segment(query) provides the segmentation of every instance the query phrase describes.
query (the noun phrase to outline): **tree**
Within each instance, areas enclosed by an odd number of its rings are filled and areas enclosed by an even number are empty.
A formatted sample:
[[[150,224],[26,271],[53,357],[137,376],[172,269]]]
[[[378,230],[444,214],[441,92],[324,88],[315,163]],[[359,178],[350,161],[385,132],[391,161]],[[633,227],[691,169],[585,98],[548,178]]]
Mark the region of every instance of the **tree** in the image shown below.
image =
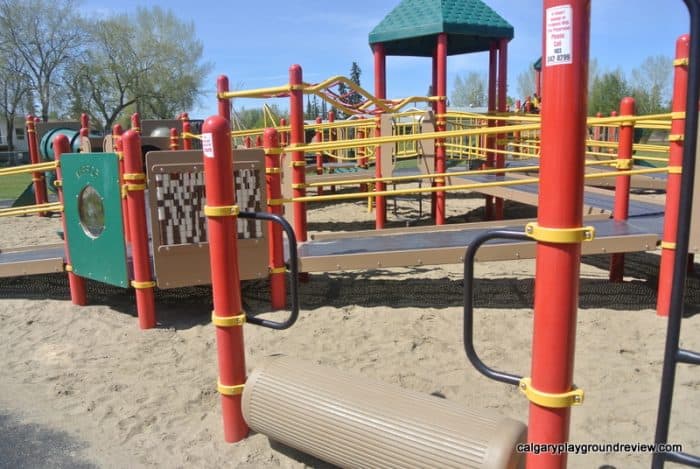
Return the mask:
[[[11,48],[5,49],[0,49],[0,111],[7,124],[6,132],[7,138],[7,145],[9,150],[14,150],[14,123],[16,115],[23,111],[29,111],[33,109],[23,109],[28,97],[30,88],[30,79],[25,68],[25,64],[21,56]]]
[[[671,74],[673,68],[671,58],[660,55],[659,56],[647,57],[639,68],[632,69],[631,77],[631,93],[636,102],[636,112],[639,114],[652,114],[666,111],[670,108]]]
[[[621,99],[629,94],[629,87],[622,71],[618,69],[612,72],[607,72],[600,75],[595,78],[591,87],[588,106],[589,114],[594,115],[599,112],[606,115],[613,111],[618,110]]]
[[[0,0],[0,40],[3,46],[16,52],[22,59],[36,97],[39,101],[42,121],[48,120],[52,94],[60,85],[63,73],[80,55],[86,38],[77,14],[78,9],[76,0]]]
[[[351,66],[350,77],[350,81],[357,85],[358,87],[362,85],[360,80],[361,74],[361,70],[357,62],[353,61]],[[360,103],[362,99],[361,95],[355,91],[351,91],[347,98],[346,102],[349,104],[354,106]]]
[[[536,92],[535,74],[533,70],[529,69],[524,71],[517,75],[518,94],[522,100],[523,99],[528,96],[532,96]]]
[[[170,118],[193,107],[201,93],[202,82],[210,68],[210,64],[202,62],[202,44],[195,36],[193,23],[182,23],[172,12],[155,7],[150,9],[140,8],[132,15],[122,14],[96,21],[89,29],[91,45],[86,52],[83,60],[72,69],[69,82],[71,90],[71,109],[77,113],[81,107],[99,118],[105,129],[110,128],[126,110],[139,112],[142,118]]]
[[[469,72],[464,79],[458,75],[456,76],[451,98],[451,105],[463,107],[482,107],[486,105],[486,78],[483,73],[473,72]]]

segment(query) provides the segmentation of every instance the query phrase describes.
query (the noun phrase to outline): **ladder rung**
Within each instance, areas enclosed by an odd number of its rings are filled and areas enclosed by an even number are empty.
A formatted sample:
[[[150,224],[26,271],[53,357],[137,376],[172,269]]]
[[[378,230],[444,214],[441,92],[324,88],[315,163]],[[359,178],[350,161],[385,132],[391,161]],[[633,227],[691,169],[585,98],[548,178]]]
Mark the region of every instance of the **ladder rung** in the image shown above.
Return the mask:
[[[700,468],[700,457],[686,453],[673,451],[675,452],[668,452],[663,454],[665,460],[670,462],[674,462],[686,465],[692,467]]]
[[[677,353],[677,362],[698,365],[700,365],[700,353],[684,349],[679,349]]]

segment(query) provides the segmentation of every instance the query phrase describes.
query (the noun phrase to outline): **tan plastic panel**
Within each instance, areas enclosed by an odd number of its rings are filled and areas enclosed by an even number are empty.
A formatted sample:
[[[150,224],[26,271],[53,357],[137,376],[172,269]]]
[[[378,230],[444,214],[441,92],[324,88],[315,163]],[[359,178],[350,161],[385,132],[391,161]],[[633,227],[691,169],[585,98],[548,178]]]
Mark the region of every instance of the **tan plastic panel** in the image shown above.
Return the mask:
[[[315,365],[300,362],[288,357],[275,357],[253,372],[246,383],[242,399],[243,415],[251,429],[279,442],[341,467],[356,468],[422,467],[429,468],[515,468],[523,464],[522,455],[515,451],[516,444],[525,440],[526,426],[522,423],[486,410],[470,410],[447,400]]]

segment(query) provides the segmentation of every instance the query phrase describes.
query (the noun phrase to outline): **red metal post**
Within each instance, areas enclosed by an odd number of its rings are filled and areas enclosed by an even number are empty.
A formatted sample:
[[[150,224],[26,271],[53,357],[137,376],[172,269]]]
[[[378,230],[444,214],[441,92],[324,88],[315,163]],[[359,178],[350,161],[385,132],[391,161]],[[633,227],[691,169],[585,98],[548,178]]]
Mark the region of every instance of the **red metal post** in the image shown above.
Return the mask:
[[[87,113],[82,113],[81,116],[81,120],[80,118],[81,123],[80,136],[83,137],[89,137],[89,117]]]
[[[286,147],[288,145],[289,141],[289,134],[287,130],[281,129],[280,130],[280,143],[282,147]],[[281,117],[279,120],[279,125],[282,129],[283,128],[287,126],[287,122],[285,118]]]
[[[488,86],[487,109],[490,114],[496,112],[497,102],[497,77],[498,67],[497,69],[498,60],[497,62],[498,45],[496,41],[492,41],[490,45],[489,54],[489,67]],[[486,169],[491,169],[495,167],[496,163],[496,159],[494,151],[496,135],[490,134],[486,136],[486,146],[487,150],[486,157]],[[485,198],[485,219],[492,220],[495,214],[494,197],[486,195]],[[487,119],[487,127],[492,127],[496,124],[493,119]]]
[[[374,81],[375,97],[378,99],[386,99],[386,57],[384,44],[378,43],[373,45],[374,67]],[[386,222],[386,202],[384,196],[377,196],[375,199],[375,206],[376,214],[375,225],[376,229],[383,229]],[[381,155],[381,149],[378,145],[375,150],[375,178],[382,178]],[[377,113],[375,117],[375,137],[381,137],[381,113]],[[381,181],[376,181],[375,188],[376,191],[385,191],[385,183]]]
[[[274,309],[281,309],[285,307],[286,299],[285,271],[282,229],[277,223],[268,223],[268,243],[271,292],[271,304]],[[267,128],[264,134],[264,143],[266,174],[267,193],[270,201],[268,205],[268,212],[274,214],[283,216],[282,204],[278,202],[282,199],[281,182],[280,155],[281,151],[278,132],[273,128]]]
[[[535,93],[536,95],[541,97],[541,73],[539,70],[535,70]]]
[[[218,115],[222,117],[228,121],[230,127],[231,117],[231,103],[229,99],[222,97],[222,93],[225,93],[229,91],[229,82],[228,77],[224,75],[220,75],[217,79],[217,97]]]
[[[447,33],[440,33],[437,38],[436,52],[437,66],[437,95],[439,99],[437,103],[436,128],[438,132],[446,130],[447,107]],[[435,171],[438,173],[446,173],[446,152],[444,139],[437,139],[435,146]],[[446,218],[446,194],[443,190],[436,193],[436,203],[434,215],[436,225],[441,225],[445,224]],[[445,177],[435,178],[435,187],[445,187]]]
[[[661,247],[662,247],[657,300],[657,316],[668,316],[670,307],[674,260],[676,252],[677,225],[679,212],[684,133],[688,74],[687,64],[689,59],[690,41],[690,36],[686,34],[679,37],[676,43],[674,67],[675,65],[672,105],[672,120],[669,138],[670,147],[664,225]]]
[[[499,43],[498,64],[497,96],[497,111],[505,114],[507,105],[507,53],[508,39],[500,39]],[[501,151],[505,150],[505,134],[497,134],[496,149],[501,150],[496,156],[496,168],[502,168],[505,166],[505,154]],[[504,216],[504,200],[501,198],[495,198],[494,219],[501,220]],[[506,123],[503,121],[498,121],[497,126],[502,126]],[[498,174],[503,176],[503,173]]]
[[[302,69],[300,65],[294,64],[289,68],[290,98],[290,146],[305,144],[303,110]],[[306,186],[305,179],[306,165],[304,151],[291,151],[292,177],[292,191],[293,197],[304,197],[306,194]],[[295,233],[299,242],[307,241],[306,212],[306,204],[302,202],[293,202],[294,224]]]
[[[64,235],[64,254],[66,261],[66,269],[68,276],[71,299],[72,303],[78,305],[83,306],[87,304],[85,281],[83,278],[73,273],[68,244],[68,235],[64,212],[61,212],[61,222]],[[63,177],[60,165],[60,159],[63,154],[71,152],[70,145],[68,138],[62,134],[58,134],[53,141],[53,145],[55,161],[58,163],[56,171],[57,175],[57,181],[61,181],[57,186],[57,193],[59,202],[63,205],[65,203],[62,186]]]
[[[133,130],[128,130],[121,137],[124,155],[124,177],[126,192],[126,199],[128,210],[130,239],[134,274],[132,284],[136,292],[137,311],[140,329],[148,329],[156,326],[154,295],[154,290],[155,283],[152,276],[149,249],[149,240],[147,228],[144,193],[146,182],[142,158],[140,134]]]
[[[558,230],[581,230],[583,218],[583,181],[585,154],[587,99],[587,73],[589,54],[590,16],[590,0],[544,0],[543,36],[543,80],[540,181],[538,224],[546,232],[556,237]],[[573,380],[581,243],[564,239],[552,240],[538,239],[536,251],[536,271],[531,385],[533,389],[543,393],[562,394],[572,390]],[[569,434],[570,407],[550,408],[530,401],[529,414],[528,442],[538,444],[555,444],[567,442]],[[565,468],[567,455],[548,452],[527,454],[527,468]]]
[[[237,215],[234,208],[235,196],[233,181],[233,155],[230,137],[229,121],[220,116],[212,116],[204,122],[202,130],[205,182],[207,194],[207,210],[216,210],[208,215],[207,225],[211,263],[212,290],[214,307],[213,318],[216,329],[219,377],[218,389],[221,394],[225,441],[230,442],[240,441],[248,434],[248,428],[243,418],[241,408],[241,391],[246,379],[245,354],[243,331],[244,316],[240,294],[240,279],[238,267],[237,232]]]
[[[172,150],[177,150],[179,149],[178,140],[179,142],[179,137],[176,128],[171,128],[170,130],[170,134],[169,149]]]
[[[141,123],[140,114],[138,113],[133,113],[131,116],[131,130],[138,133],[140,136],[142,132],[141,129]]]
[[[29,147],[30,160],[31,164],[37,164],[41,162],[41,158],[39,152],[38,137],[36,131],[36,125],[34,117],[29,114],[26,119],[26,130]],[[47,203],[48,199],[45,177],[43,172],[39,171],[32,173],[32,178],[34,190],[35,203],[38,205]],[[49,212],[39,212],[37,216],[48,216]]]
[[[620,123],[618,150],[618,169],[622,171],[632,169],[632,162],[634,135],[634,121]],[[616,176],[615,199],[615,203],[613,215],[615,221],[623,221],[628,219],[629,201],[631,177],[628,173],[627,175]],[[624,274],[624,253],[614,253],[611,258],[609,278],[611,282],[622,282]],[[635,100],[631,97],[626,97],[621,100],[620,109],[620,115],[625,116],[633,116],[635,112]]]
[[[258,135],[256,138],[255,143],[255,147],[258,148],[262,147],[263,145],[263,140],[261,135]]]
[[[252,144],[251,137],[249,136],[245,136],[243,141],[244,147],[248,149],[251,148]]]
[[[190,136],[191,132],[191,124],[188,118],[187,119],[183,119],[182,124],[183,135],[182,138],[183,150],[192,150],[192,140]]]

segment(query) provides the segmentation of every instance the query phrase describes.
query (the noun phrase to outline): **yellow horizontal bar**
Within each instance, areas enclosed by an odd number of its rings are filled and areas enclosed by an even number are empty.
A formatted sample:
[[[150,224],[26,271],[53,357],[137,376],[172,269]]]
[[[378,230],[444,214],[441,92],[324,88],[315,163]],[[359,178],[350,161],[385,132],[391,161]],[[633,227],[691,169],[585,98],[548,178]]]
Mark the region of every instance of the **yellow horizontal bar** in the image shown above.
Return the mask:
[[[9,208],[5,209],[0,209],[0,217],[5,217],[23,215],[31,214],[36,213],[56,211],[63,211],[63,205],[57,201],[53,203],[49,203],[22,207]]]
[[[0,169],[0,176],[4,176],[20,174],[26,174],[36,172],[51,171],[56,169],[57,165],[56,161],[49,161],[36,164],[17,166],[6,168]]]

